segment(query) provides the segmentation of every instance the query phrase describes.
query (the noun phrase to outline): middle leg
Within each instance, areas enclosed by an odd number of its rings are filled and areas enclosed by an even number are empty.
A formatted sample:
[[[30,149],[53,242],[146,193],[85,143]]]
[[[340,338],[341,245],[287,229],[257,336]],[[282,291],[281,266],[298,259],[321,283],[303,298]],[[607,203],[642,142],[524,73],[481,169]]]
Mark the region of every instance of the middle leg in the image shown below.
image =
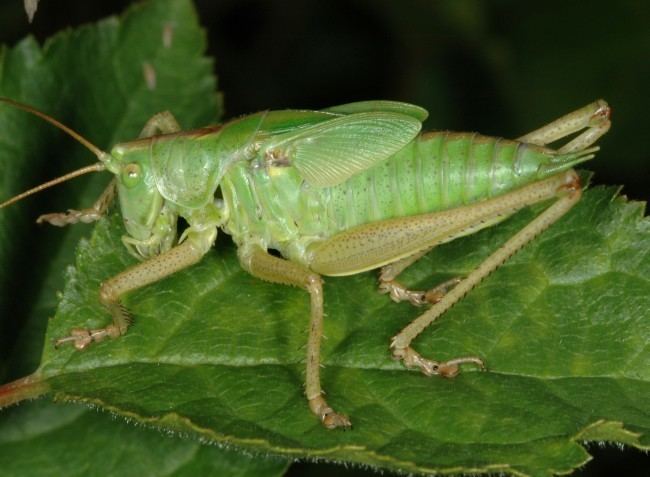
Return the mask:
[[[384,266],[381,269],[379,277],[379,289],[380,293],[388,294],[394,302],[409,301],[412,305],[419,306],[426,304],[434,304],[441,300],[446,293],[461,281],[461,277],[454,277],[428,290],[411,290],[406,287],[396,279],[403,271],[428,253],[431,249],[429,248],[413,255]]]
[[[311,411],[320,418],[323,425],[329,429],[340,427],[350,427],[351,423],[347,417],[334,411],[328,404],[324,398],[320,383],[320,347],[323,329],[323,303],[322,280],[319,275],[296,263],[272,256],[258,245],[239,247],[238,252],[240,262],[243,268],[254,276],[267,281],[300,287],[304,289],[310,294],[311,302],[311,315],[307,348],[306,381],[306,395]]]

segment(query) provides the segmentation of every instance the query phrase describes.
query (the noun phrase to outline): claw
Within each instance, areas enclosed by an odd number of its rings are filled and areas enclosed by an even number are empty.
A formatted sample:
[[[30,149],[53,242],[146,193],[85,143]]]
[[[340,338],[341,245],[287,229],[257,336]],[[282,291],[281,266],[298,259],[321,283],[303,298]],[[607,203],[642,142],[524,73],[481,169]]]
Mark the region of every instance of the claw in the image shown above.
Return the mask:
[[[395,302],[408,301],[417,307],[426,303],[425,292],[409,290],[400,283],[394,280],[388,281],[380,281],[379,288],[379,292],[383,294],[389,294],[390,298]]]
[[[426,304],[434,304],[438,302],[454,287],[463,280],[459,277],[454,277],[427,291],[416,291],[407,289],[405,286],[395,280],[380,281],[379,288],[380,293],[389,294],[390,298],[396,302],[407,301],[416,306],[420,306]]]
[[[458,284],[463,280],[459,277],[455,277],[448,280],[431,289],[424,293],[424,300],[430,304],[434,304],[439,302],[446,294]]]
[[[74,346],[77,350],[82,350],[84,349],[93,342],[98,342],[103,340],[106,338],[115,338],[121,335],[120,331],[116,326],[112,324],[104,328],[92,330],[76,328],[71,330],[70,335],[59,339],[55,341],[54,346],[55,348],[72,341]]]
[[[460,365],[469,363],[474,364],[482,371],[486,369],[483,361],[477,357],[466,357],[458,358],[443,362],[439,362],[423,358],[420,354],[415,351],[410,347],[399,349],[393,347],[393,358],[402,360],[407,368],[419,368],[421,372],[427,376],[437,375],[446,378],[452,378],[458,375],[460,371]]]
[[[321,417],[321,421],[324,427],[328,429],[343,428],[351,428],[351,423],[349,419],[346,415],[342,414],[333,411]]]
[[[309,399],[309,404],[311,411],[320,418],[321,422],[325,428],[330,429],[341,428],[345,429],[351,427],[351,423],[349,419],[346,415],[335,412],[326,402],[321,395]]]
[[[88,346],[93,340],[90,330],[76,328],[78,329],[72,329],[69,336],[62,338],[56,340],[54,346],[56,348],[68,342],[72,341],[76,349],[81,350]]]
[[[96,221],[101,217],[101,213],[93,209],[87,209],[79,211],[79,210],[70,209],[64,213],[54,213],[44,214],[38,217],[36,221],[37,224],[41,224],[45,222],[55,226],[62,227],[70,224],[74,224],[79,222],[88,223]]]

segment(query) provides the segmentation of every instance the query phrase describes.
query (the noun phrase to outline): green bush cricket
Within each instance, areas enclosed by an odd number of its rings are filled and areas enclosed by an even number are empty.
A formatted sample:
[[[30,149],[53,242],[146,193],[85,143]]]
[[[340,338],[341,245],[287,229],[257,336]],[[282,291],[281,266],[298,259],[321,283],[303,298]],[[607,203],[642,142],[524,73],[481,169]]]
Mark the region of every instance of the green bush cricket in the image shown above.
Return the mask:
[[[233,237],[241,266],[252,275],[271,282],[301,287],[310,294],[311,307],[306,366],[306,395],[310,408],[326,428],[350,427],[350,420],[327,405],[320,384],[320,345],[323,328],[323,293],[321,276],[345,276],[380,267],[379,288],[394,300],[431,306],[393,338],[389,346],[393,357],[429,376],[455,377],[465,362],[485,369],[482,359],[472,356],[439,362],[421,357],[410,345],[414,338],[513,254],[566,213],[581,197],[581,185],[573,166],[593,158],[598,147],[592,145],[610,129],[610,110],[605,100],[596,101],[515,140],[443,131],[421,133],[421,125],[428,113],[418,106],[392,101],[369,101],[346,104],[318,111],[292,110],[259,112],[219,125],[183,132],[170,112],[157,113],[146,123],[138,139],[118,144],[106,153],[48,115],[10,99],[0,97],[1,101],[41,117],[77,139],[96,155],[99,162],[33,188],[0,204],[0,209],[40,190],[89,172],[108,170],[116,176],[93,206],[87,209],[42,215],[37,221],[60,226],[99,219],[117,196],[126,232],[122,242],[141,262],[102,283],[98,297],[112,315],[112,323],[101,329],[73,329],[69,336],[57,339],[56,346],[71,342],[77,349],[84,349],[92,342],[124,335],[132,320],[120,300],[126,293],[152,283],[200,261],[213,245],[219,228]],[[396,280],[400,273],[434,247],[497,223],[524,207],[553,199],[553,203],[465,277],[453,279],[428,291],[411,291]],[[556,150],[546,145],[573,134],[577,136]],[[189,226],[177,237],[177,221],[181,216]],[[269,249],[278,251],[281,257],[269,254]]]

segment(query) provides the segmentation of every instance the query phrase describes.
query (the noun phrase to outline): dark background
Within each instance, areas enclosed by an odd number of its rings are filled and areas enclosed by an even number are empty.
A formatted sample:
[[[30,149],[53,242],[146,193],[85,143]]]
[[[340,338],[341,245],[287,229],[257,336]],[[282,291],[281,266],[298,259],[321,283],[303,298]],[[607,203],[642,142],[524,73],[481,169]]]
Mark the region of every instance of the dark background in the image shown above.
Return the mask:
[[[594,183],[624,185],[623,192],[632,199],[650,199],[650,160],[648,127],[650,72],[650,1],[539,2],[459,0],[440,1],[348,0],[311,1],[197,0],[198,15],[208,34],[208,54],[216,58],[216,69],[228,117],[263,109],[291,108],[317,108],[362,99],[397,99],[422,105],[431,112],[426,128],[474,131],[514,138],[597,98],[605,98],[613,108],[612,129],[599,143],[603,149],[587,167],[596,172]],[[42,41],[56,31],[121,12],[131,1],[41,0],[33,25],[27,23],[21,0],[0,1],[0,42],[12,45],[29,33]],[[650,472],[650,458],[636,451],[591,445],[589,451],[597,457],[574,476],[647,476]],[[324,465],[296,464],[289,475],[374,475],[367,471]]]

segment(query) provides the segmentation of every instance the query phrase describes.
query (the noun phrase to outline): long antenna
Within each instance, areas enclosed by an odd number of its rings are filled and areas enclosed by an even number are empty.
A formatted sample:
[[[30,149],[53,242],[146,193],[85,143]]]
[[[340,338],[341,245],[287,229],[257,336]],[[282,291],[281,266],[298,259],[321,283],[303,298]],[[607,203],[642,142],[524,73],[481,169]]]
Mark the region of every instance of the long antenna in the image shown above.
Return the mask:
[[[89,141],[73,130],[52,117],[30,106],[6,97],[0,97],[0,101],[39,117],[53,125],[78,141],[93,153],[101,162],[77,170],[64,175],[42,184],[11,198],[0,204],[0,209],[12,204],[26,197],[45,189],[87,173],[92,172],[102,171],[106,169],[106,164],[110,161],[111,156],[97,147]]]
[[[82,144],[101,160],[107,156],[108,154],[97,147],[89,141],[73,130],[52,117],[30,106],[5,97],[0,97],[0,101],[37,116],[59,128]]]
[[[0,204],[0,209],[12,204],[26,197],[36,193],[42,190],[53,186],[84,174],[92,172],[104,171],[106,168],[104,164],[100,162],[77,170],[69,173],[37,186],[14,197]]]

